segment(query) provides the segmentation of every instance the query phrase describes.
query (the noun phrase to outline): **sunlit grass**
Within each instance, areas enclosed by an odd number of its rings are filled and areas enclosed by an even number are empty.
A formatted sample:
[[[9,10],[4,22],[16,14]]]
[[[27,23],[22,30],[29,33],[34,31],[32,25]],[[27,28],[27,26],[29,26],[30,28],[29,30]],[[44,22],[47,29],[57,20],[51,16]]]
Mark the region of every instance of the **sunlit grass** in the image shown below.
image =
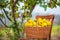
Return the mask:
[[[60,25],[54,25],[52,28],[52,35],[59,35],[60,33]]]

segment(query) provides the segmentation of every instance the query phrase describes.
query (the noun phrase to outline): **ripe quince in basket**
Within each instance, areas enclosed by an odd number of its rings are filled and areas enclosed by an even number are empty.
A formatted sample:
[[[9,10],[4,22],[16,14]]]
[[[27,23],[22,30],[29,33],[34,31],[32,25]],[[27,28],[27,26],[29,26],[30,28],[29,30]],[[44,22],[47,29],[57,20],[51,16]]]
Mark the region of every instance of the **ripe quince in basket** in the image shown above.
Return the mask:
[[[36,23],[37,22],[33,21],[33,27],[36,27]]]
[[[47,21],[47,25],[50,26],[51,24],[51,22],[49,21]]]
[[[32,27],[36,27],[36,22],[33,20],[31,19],[27,21],[25,25],[25,26]]]
[[[47,25],[47,23],[42,23],[42,27],[46,27]]]
[[[26,22],[25,26],[32,26],[32,23]]]
[[[38,21],[38,27],[46,27],[52,24],[51,23],[50,21],[46,19],[38,18],[37,23]]]
[[[42,21],[42,18],[38,18],[37,21],[40,22]]]

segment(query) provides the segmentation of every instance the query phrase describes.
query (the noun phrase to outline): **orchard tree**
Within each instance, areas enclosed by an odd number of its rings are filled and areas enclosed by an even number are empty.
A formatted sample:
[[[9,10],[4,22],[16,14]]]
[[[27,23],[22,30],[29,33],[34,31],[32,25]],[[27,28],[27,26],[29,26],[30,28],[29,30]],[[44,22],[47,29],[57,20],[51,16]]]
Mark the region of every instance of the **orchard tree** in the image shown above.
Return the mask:
[[[45,11],[47,9],[47,7],[50,7],[50,8],[56,8],[57,6],[60,6],[60,0],[0,0],[0,10],[2,10],[0,14],[0,20],[3,23],[3,25],[8,28],[12,28],[14,33],[14,40],[18,40],[19,38],[21,38],[20,33],[21,31],[20,30],[24,30],[23,26],[24,27],[24,20],[25,20],[25,18],[29,18],[29,17],[32,17],[32,14],[31,14],[35,6],[35,5],[40,5],[40,7],[43,7]],[[7,26],[2,19],[5,19],[5,15],[7,18],[11,22],[11,25]],[[24,13],[21,14],[20,12],[18,12],[19,11],[18,9],[20,8],[20,10],[24,10]],[[8,11],[6,11],[6,8],[8,8],[9,10],[11,10],[10,15]],[[18,18],[21,18],[22,22],[19,22],[17,21]],[[21,6],[20,3],[23,3],[24,5],[22,6],[22,8],[20,7]],[[23,32],[22,34],[24,34],[24,31]],[[4,15],[4,14],[6,14]],[[19,15],[21,15],[19,16]],[[23,35],[22,36],[23,36]]]

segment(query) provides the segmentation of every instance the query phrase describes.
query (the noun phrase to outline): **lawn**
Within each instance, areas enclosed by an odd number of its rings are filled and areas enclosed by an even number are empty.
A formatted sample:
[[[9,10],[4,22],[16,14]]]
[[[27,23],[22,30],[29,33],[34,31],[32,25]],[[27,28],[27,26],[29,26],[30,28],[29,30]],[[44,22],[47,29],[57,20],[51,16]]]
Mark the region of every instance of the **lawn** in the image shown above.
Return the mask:
[[[52,36],[55,35],[59,35],[60,33],[60,25],[54,25],[52,28]]]

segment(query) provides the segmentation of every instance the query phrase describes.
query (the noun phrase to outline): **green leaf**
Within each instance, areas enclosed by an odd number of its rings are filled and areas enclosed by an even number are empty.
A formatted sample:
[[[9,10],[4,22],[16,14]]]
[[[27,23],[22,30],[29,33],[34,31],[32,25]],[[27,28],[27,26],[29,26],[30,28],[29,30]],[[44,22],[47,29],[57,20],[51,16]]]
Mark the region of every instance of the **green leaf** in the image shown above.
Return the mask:
[[[8,9],[11,10],[11,6],[9,4]]]
[[[60,6],[60,2],[58,2],[57,5]]]
[[[39,0],[39,3],[42,4],[42,0]]]
[[[43,7],[46,12],[47,6],[47,5],[43,5],[42,7]]]
[[[4,14],[0,14],[0,18],[6,17],[4,15]]]
[[[17,5],[20,6],[19,2],[18,1]]]
[[[21,10],[24,10],[25,8],[26,7],[22,6]]]
[[[24,2],[26,0],[19,0],[20,2]]]
[[[53,1],[49,3],[48,2],[48,7],[52,8],[56,7],[56,3]]]

